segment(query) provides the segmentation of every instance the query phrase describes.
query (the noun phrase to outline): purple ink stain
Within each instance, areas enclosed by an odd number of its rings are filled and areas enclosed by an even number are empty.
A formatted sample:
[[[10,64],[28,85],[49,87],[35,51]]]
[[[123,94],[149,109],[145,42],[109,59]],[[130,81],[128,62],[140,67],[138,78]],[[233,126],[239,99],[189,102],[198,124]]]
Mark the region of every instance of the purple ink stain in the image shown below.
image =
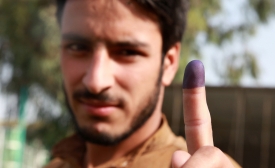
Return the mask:
[[[204,66],[202,62],[198,60],[194,60],[190,62],[186,65],[185,71],[182,86],[183,89],[190,89],[194,88],[201,87],[205,86],[205,75]]]

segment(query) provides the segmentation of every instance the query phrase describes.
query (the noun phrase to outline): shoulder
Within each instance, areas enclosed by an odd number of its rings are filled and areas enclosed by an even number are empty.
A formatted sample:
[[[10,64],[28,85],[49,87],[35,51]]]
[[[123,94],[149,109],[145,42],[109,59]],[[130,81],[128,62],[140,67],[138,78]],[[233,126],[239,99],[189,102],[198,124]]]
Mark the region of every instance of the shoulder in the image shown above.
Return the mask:
[[[139,156],[135,157],[134,161],[130,167],[133,168],[145,167],[158,168],[170,168],[171,166],[171,160],[172,156],[175,151],[180,150],[187,151],[187,147],[186,142],[183,137],[177,136],[174,134],[169,126],[167,121],[165,117],[163,116],[162,124],[161,125],[157,132],[144,144],[142,148],[139,152]]]
[[[134,168],[146,167],[157,168],[170,168],[171,166],[171,161],[173,153],[178,150],[182,150],[187,151],[186,144],[185,140],[181,137],[174,137],[170,144],[162,144],[164,145],[159,144],[158,148],[154,148],[153,150],[146,151],[143,153],[136,159],[131,167]]]
[[[85,145],[85,141],[79,136],[75,134],[75,135],[69,137],[62,140],[58,143],[54,147],[52,151],[52,156],[53,160],[44,168],[77,168],[82,166],[83,160],[85,153],[86,149]]]

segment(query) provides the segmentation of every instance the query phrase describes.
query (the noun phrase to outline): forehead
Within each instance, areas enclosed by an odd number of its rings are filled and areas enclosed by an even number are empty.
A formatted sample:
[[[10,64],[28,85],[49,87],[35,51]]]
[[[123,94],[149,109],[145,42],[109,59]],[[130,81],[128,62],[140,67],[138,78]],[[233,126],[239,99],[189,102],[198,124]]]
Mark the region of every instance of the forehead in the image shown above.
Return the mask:
[[[129,0],[68,0],[65,7],[61,24],[62,33],[70,33],[73,31],[98,35],[100,34],[106,36],[114,36],[114,33],[120,35],[134,34],[137,36],[141,35],[143,31],[158,32],[156,33],[160,34],[160,29],[158,24],[157,17],[153,14],[147,11],[138,5],[134,2]]]
[[[81,7],[81,8],[84,13],[84,10],[88,9],[90,13],[92,13],[98,17],[103,14],[110,17],[116,14],[116,18],[120,12],[124,12],[129,11],[134,14],[135,14],[140,17],[146,18],[150,18],[154,20],[157,20],[157,16],[153,14],[153,12],[147,10],[143,7],[138,4],[135,0],[67,0],[65,7],[66,6],[74,7],[74,9]],[[122,17],[126,17],[124,16],[119,16]],[[85,8],[82,7],[85,6]]]

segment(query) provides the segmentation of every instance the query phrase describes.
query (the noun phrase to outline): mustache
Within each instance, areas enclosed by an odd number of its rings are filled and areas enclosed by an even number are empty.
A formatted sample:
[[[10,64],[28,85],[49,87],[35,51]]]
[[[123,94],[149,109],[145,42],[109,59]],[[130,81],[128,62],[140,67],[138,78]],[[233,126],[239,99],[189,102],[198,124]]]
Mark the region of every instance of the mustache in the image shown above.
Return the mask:
[[[116,98],[112,96],[106,92],[102,92],[97,94],[91,93],[89,90],[85,89],[81,89],[83,90],[78,90],[73,93],[73,98],[78,99],[87,99],[94,100],[102,102],[114,102],[120,105],[120,106],[123,105],[123,100],[120,98]]]

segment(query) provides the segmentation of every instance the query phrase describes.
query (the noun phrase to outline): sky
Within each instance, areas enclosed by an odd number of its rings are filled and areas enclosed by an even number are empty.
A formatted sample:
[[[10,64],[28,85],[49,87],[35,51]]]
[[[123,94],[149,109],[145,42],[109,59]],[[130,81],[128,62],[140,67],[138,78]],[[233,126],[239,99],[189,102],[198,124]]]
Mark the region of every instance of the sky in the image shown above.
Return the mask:
[[[260,72],[259,81],[259,85],[263,87],[275,87],[275,18],[274,18],[270,20],[268,24],[259,26],[257,30],[257,35],[249,42],[249,46],[251,50],[252,50],[256,53],[258,62],[259,62]]]

